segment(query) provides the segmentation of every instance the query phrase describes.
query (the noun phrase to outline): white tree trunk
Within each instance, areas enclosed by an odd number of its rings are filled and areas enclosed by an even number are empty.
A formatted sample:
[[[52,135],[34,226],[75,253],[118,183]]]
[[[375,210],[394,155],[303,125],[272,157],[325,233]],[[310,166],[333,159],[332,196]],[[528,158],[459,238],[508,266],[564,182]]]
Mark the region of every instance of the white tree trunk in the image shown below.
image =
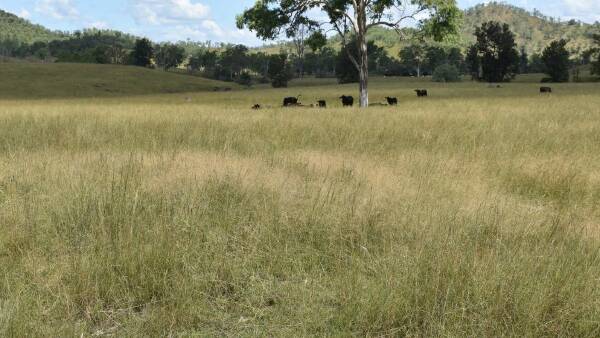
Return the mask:
[[[368,85],[368,55],[366,39],[363,37],[359,51],[360,56],[359,65],[359,100],[361,108],[369,106]]]
[[[367,25],[366,0],[359,0],[355,7],[356,17],[356,25],[358,29],[356,31],[359,56],[358,64],[359,78],[359,97],[360,107],[364,108],[369,106],[368,87],[368,49],[366,37],[367,33]]]

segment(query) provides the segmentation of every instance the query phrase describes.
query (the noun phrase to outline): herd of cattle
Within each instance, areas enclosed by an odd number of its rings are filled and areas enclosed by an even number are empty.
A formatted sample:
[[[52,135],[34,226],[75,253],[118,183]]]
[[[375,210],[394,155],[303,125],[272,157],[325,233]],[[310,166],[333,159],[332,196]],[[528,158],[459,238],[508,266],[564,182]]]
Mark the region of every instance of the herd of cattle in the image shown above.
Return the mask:
[[[299,94],[297,97],[285,97],[283,101],[283,107],[311,107],[326,108],[328,103],[324,100],[318,100],[316,104],[304,105],[299,102],[300,96]],[[349,96],[343,95],[338,98],[342,101],[341,102],[344,107],[350,107],[354,105],[354,96]],[[398,104],[398,99],[395,97],[385,97],[388,106],[394,106]],[[418,97],[427,97],[428,93],[427,89],[414,89]],[[552,93],[552,87],[540,87],[540,93]],[[259,104],[254,104],[251,108],[256,110],[263,107]],[[371,104],[380,106],[386,104],[379,103]]]

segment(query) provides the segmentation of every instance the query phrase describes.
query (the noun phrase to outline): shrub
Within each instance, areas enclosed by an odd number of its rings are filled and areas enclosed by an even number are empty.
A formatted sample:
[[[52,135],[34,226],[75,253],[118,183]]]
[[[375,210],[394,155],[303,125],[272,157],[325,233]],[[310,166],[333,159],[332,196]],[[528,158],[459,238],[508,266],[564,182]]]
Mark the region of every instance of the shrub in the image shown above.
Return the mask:
[[[433,74],[432,80],[436,82],[458,82],[461,80],[459,71],[455,66],[446,64],[436,67]]]

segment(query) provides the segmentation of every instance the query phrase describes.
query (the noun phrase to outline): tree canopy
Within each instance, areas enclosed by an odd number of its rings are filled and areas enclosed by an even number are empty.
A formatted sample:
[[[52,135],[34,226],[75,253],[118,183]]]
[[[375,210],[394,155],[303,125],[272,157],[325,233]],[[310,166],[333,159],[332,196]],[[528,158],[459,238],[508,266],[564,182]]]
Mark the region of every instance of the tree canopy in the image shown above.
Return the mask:
[[[542,59],[545,65],[546,73],[549,75],[553,82],[569,82],[569,68],[570,64],[569,57],[569,53],[565,48],[567,41],[563,39],[554,41],[542,52]]]
[[[337,33],[341,39],[342,46],[346,47],[351,41],[355,41],[357,53],[353,55],[350,48],[345,48],[349,59],[359,73],[359,90],[361,107],[368,107],[368,50],[366,36],[370,28],[378,26],[383,26],[395,29],[399,32],[405,22],[411,20],[416,23],[421,32],[439,40],[450,34],[456,34],[461,13],[457,7],[455,0],[295,0],[257,0],[253,7],[249,8],[236,18],[239,29],[245,27],[256,33],[258,37],[268,40],[274,39],[285,33],[288,38],[295,37],[300,26],[307,27],[315,33],[325,30],[331,30]],[[325,14],[327,20],[319,20],[316,11]]]
[[[490,21],[477,28],[475,34],[477,41],[475,45],[478,55],[482,73],[481,78],[488,82],[498,82],[507,81],[513,78],[518,71],[519,63],[519,54],[516,48],[516,44],[514,39],[514,35],[507,24],[501,24],[498,22]]]

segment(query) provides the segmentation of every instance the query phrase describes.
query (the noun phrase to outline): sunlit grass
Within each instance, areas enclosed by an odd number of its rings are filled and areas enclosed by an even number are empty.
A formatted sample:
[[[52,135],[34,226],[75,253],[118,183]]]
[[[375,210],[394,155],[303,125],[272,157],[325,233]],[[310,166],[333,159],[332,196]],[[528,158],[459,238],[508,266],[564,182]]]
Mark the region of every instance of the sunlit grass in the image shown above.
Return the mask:
[[[3,100],[0,104],[0,336],[160,335],[243,336],[365,335],[425,336],[600,336],[600,156],[600,86],[592,84],[557,85],[552,96],[540,96],[535,83],[507,84],[498,89],[468,82],[450,85],[377,78],[372,84],[371,101],[390,95],[399,97],[399,106],[365,110],[341,108],[336,96],[355,93],[355,86],[311,85],[279,90],[265,88],[224,93],[180,94],[97,99]],[[279,109],[281,97],[301,94],[305,104],[324,97],[331,109]],[[411,89],[428,88],[432,97],[418,100]],[[266,109],[250,110],[253,103],[261,103]]]

